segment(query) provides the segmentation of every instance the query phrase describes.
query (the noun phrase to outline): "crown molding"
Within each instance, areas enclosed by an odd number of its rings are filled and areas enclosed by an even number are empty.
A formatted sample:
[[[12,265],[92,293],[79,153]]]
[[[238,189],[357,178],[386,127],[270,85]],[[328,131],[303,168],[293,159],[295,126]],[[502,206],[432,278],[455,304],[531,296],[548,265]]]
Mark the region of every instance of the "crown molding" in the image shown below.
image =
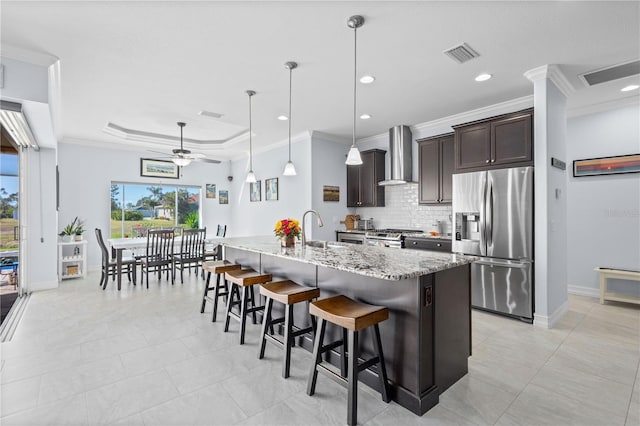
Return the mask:
[[[529,95],[523,97],[483,107],[465,112],[418,124],[411,126],[412,131],[416,131],[425,132],[434,128],[448,127],[498,115],[533,107],[533,95]]]
[[[575,89],[557,65],[553,64],[541,66],[525,72],[523,75],[528,79],[533,82],[543,79],[548,79],[554,83],[558,89],[562,92],[564,96],[568,98],[571,94],[575,92]]]
[[[640,106],[640,95],[635,95],[614,100],[573,108],[567,109],[567,117],[570,118],[616,109],[631,106]]]

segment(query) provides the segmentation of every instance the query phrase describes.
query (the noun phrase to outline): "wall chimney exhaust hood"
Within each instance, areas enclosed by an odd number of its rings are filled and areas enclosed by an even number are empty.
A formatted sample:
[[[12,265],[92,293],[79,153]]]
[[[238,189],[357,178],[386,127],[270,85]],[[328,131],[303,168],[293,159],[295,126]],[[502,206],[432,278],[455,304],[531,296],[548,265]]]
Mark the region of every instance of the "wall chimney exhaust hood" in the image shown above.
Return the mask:
[[[416,183],[411,181],[412,177],[412,133],[409,126],[403,125],[399,125],[389,129],[390,176],[390,179],[379,182],[379,186],[398,185],[410,183]]]

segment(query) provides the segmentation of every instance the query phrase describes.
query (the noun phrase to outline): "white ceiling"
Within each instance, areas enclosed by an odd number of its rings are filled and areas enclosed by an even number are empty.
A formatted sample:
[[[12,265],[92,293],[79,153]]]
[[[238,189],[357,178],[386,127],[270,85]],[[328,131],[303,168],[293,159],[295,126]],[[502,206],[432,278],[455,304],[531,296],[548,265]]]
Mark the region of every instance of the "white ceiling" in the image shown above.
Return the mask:
[[[619,89],[637,76],[588,88],[576,77],[581,73],[640,58],[640,3],[603,1],[514,2],[392,2],[388,1],[324,2],[180,2],[158,1],[128,2],[17,2],[2,0],[1,52],[27,51],[59,57],[61,72],[61,126],[57,131],[63,141],[120,144],[147,149],[152,145],[123,140],[102,131],[108,121],[134,130],[178,136],[177,121],[186,121],[185,138],[205,140],[223,139],[248,128],[247,88],[257,92],[253,99],[254,148],[259,150],[287,139],[287,122],[275,119],[288,109],[288,71],[283,67],[286,60],[300,63],[293,73],[293,135],[311,129],[349,138],[352,130],[353,62],[353,32],[345,23],[352,14],[364,15],[365,24],[358,32],[358,75],[375,74],[375,84],[358,86],[358,115],[367,112],[374,118],[357,121],[357,138],[380,134],[393,125],[421,123],[532,94],[532,85],[522,73],[545,64],[558,64],[576,91],[569,99],[570,109],[638,95],[637,91],[623,94]],[[217,146],[186,146],[217,159],[231,158],[248,150],[247,138],[236,138],[236,142]],[[465,41],[482,56],[463,64],[455,63],[441,52]],[[494,79],[478,84],[473,78],[482,72],[493,73]],[[224,114],[220,120],[197,115],[202,110]],[[155,143],[156,149],[168,150],[177,146]]]

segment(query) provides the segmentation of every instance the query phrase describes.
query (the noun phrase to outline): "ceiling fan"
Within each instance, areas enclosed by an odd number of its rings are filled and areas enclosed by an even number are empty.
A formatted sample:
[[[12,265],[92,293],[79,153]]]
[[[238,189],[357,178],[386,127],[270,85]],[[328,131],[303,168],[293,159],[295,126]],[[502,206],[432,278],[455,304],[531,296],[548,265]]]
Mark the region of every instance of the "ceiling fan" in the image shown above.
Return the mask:
[[[183,148],[183,129],[187,124],[183,122],[177,122],[177,124],[180,128],[180,149],[172,149],[172,154],[170,157],[172,162],[179,166],[185,166],[189,165],[193,161],[197,161],[218,164],[222,161],[211,159],[205,158],[205,155],[200,153],[193,153],[189,150]],[[149,150],[149,151],[167,155],[163,152]]]

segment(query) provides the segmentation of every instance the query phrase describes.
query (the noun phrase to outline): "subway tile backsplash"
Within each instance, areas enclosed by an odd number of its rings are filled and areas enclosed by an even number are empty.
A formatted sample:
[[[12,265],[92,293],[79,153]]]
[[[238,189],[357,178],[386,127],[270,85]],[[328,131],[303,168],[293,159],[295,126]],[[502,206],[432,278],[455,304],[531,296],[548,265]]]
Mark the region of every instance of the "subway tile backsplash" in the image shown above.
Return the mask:
[[[406,185],[385,186],[385,207],[356,208],[354,213],[359,215],[363,218],[373,218],[373,223],[376,228],[397,228],[420,229],[426,232],[438,230],[437,221],[444,221],[447,232],[451,232],[451,205],[435,206],[418,205],[418,184],[406,184]]]

